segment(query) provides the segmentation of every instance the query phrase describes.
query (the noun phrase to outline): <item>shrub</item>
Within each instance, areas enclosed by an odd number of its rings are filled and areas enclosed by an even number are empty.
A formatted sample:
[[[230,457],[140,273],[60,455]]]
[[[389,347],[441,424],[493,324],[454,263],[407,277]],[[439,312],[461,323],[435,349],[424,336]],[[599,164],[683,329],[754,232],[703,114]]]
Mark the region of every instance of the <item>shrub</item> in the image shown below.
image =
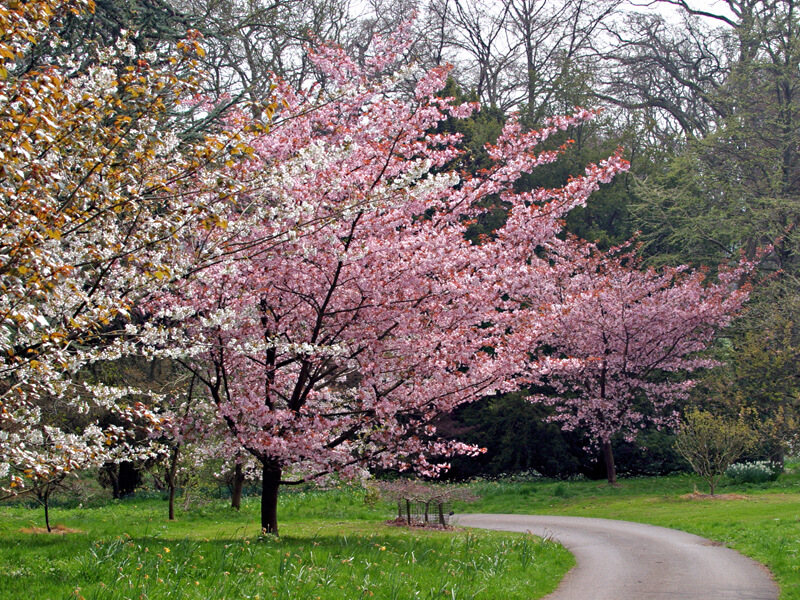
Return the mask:
[[[676,448],[690,464],[698,475],[705,479],[710,488],[710,493],[713,497],[719,479],[732,463],[739,458],[754,444],[754,433],[742,420],[736,421],[716,416],[708,412],[693,409],[685,415],[683,424],[676,438]]]
[[[767,461],[755,461],[734,464],[727,468],[725,475],[730,478],[739,483],[762,483],[776,480],[780,471],[778,467]]]

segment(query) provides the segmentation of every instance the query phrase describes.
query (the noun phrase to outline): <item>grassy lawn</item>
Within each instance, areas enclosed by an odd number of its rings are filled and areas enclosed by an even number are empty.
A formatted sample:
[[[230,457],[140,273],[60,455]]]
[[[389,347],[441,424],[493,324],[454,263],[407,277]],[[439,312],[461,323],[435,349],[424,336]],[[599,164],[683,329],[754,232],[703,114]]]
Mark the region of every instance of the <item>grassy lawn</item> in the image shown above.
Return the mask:
[[[246,498],[240,513],[229,510],[226,501],[214,500],[181,515],[172,524],[166,520],[166,502],[158,499],[135,499],[70,508],[56,507],[51,514],[52,522],[77,531],[63,535],[30,532],[30,528],[43,526],[42,509],[7,505],[0,508],[0,598],[115,600],[197,599],[222,600],[289,598],[337,600],[363,598],[398,599],[423,598],[530,599],[542,597],[554,589],[561,577],[575,562],[561,546],[534,537],[493,532],[410,530],[383,524],[392,513],[390,506],[366,507],[360,492],[345,489],[284,494],[280,508],[281,538],[261,537],[258,525],[258,499]]]
[[[723,483],[718,490],[719,498],[705,498],[691,494],[696,484],[701,491],[706,488],[698,478],[687,475],[653,478],[622,479],[620,487],[612,488],[601,482],[585,481],[480,482],[473,484],[474,490],[482,495],[481,501],[459,508],[466,512],[569,515],[627,520],[675,528],[697,534],[723,543],[766,565],[774,575],[781,588],[781,600],[800,600],[800,470],[795,466],[792,471],[781,476],[776,482],[756,485]]]
[[[224,500],[209,500],[168,522],[164,500],[138,498],[115,502],[95,500],[82,507],[54,507],[51,520],[74,531],[63,536],[30,532],[44,523],[41,509],[14,505],[0,507],[0,598],[113,600],[318,598],[335,600],[373,597],[383,599],[435,598],[534,599],[548,594],[574,562],[560,546],[526,535],[476,531],[409,530],[383,524],[394,512],[388,505],[366,506],[361,491],[347,488],[323,491],[300,491],[282,495],[280,510],[281,538],[259,536],[257,498],[246,498],[241,513],[231,511]],[[699,481],[692,476],[622,479],[620,488],[593,481],[480,481],[470,485],[482,500],[458,507],[458,511],[587,516],[628,520],[677,528],[717,540],[769,566],[781,587],[783,600],[800,600],[800,469],[796,468],[775,482],[757,485],[720,484],[720,498],[705,498],[690,494]]]

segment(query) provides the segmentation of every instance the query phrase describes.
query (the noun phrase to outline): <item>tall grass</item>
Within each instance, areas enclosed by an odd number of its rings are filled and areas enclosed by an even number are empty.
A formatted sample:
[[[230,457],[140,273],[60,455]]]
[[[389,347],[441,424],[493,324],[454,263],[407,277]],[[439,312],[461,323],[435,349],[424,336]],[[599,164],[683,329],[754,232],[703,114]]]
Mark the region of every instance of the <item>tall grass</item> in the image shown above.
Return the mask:
[[[392,512],[391,506],[366,507],[361,494],[349,489],[309,490],[283,495],[280,506],[282,536],[260,536],[257,498],[245,499],[241,513],[229,510],[224,500],[212,500],[168,523],[165,502],[155,499],[135,499],[89,508],[60,509],[55,521],[82,532],[63,535],[34,534],[23,530],[41,521],[40,511],[18,505],[0,508],[0,598],[112,600],[221,600],[291,598],[295,599],[408,598],[449,599],[538,598],[550,592],[574,561],[561,546],[531,536],[487,532],[411,530],[382,523]]]

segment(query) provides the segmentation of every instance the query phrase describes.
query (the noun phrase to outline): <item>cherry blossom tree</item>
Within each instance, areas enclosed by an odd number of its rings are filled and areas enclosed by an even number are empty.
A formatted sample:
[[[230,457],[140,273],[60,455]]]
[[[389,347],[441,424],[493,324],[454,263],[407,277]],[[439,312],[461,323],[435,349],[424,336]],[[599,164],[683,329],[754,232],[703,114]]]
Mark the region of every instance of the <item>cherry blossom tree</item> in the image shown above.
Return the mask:
[[[636,254],[617,249],[603,254],[591,245],[569,238],[555,252],[552,317],[557,323],[545,340],[550,352],[539,351],[535,367],[537,380],[551,386],[556,395],[538,395],[533,399],[555,405],[557,412],[555,417],[566,431],[584,427],[593,446],[602,448],[609,484],[616,484],[616,471],[611,443],[619,435],[630,441],[647,422],[662,426],[676,426],[680,415],[669,408],[678,400],[685,399],[694,382],[681,376],[701,368],[713,367],[716,362],[696,356],[710,344],[719,328],[727,326],[748,298],[749,285],[740,285],[743,277],[754,265],[744,262],[734,268],[720,270],[717,283],[706,281],[706,271],[690,271],[687,267],[642,269]]]
[[[159,429],[162,419],[152,409],[154,393],[92,380],[86,368],[138,350],[117,342],[138,300],[148,294],[154,282],[190,272],[198,266],[176,262],[174,249],[183,230],[201,225],[213,230],[219,205],[234,189],[221,171],[210,177],[214,165],[223,163],[237,153],[234,129],[201,135],[190,131],[194,98],[199,88],[199,78],[189,75],[202,49],[191,33],[169,60],[150,64],[155,55],[139,55],[127,41],[75,58],[63,55],[45,64],[29,64],[25,57],[46,45],[58,46],[58,22],[91,12],[92,2],[36,0],[4,5],[0,17],[0,290],[0,490],[11,495],[55,483],[72,471],[149,453],[148,447],[133,445],[138,432]]]
[[[150,302],[153,347],[184,347],[184,364],[205,387],[232,442],[257,459],[262,468],[262,528],[277,534],[277,499],[280,486],[318,479],[333,473],[356,478],[366,465],[413,470],[428,477],[438,474],[451,454],[480,452],[479,448],[436,439],[435,418],[464,403],[511,386],[512,375],[521,370],[529,350],[549,327],[539,314],[509,299],[509,291],[521,277],[532,278],[550,266],[534,252],[561,231],[560,217],[627,165],[618,154],[560,188],[521,193],[513,186],[523,173],[554,160],[565,148],[543,152],[538,146],[553,133],[594,117],[588,110],[550,120],[542,130],[526,132],[513,119],[490,151],[493,166],[476,175],[446,171],[459,151],[457,135],[431,133],[444,118],[466,116],[478,108],[435,96],[448,75],[446,68],[385,74],[404,44],[402,34],[379,41],[362,68],[337,48],[322,48],[312,58],[327,80],[324,93],[312,88],[304,94],[276,81],[274,101],[280,108],[269,131],[247,139],[247,159],[230,167],[245,180],[254,172],[271,174],[263,189],[236,196],[224,217],[227,228],[242,232],[220,261],[196,278],[166,285]],[[479,201],[496,193],[512,207],[508,222],[496,238],[474,245],[464,239],[465,228],[479,213]],[[220,231],[202,237],[215,244]],[[415,81],[413,98],[402,93]],[[203,245],[190,239],[187,252]]]

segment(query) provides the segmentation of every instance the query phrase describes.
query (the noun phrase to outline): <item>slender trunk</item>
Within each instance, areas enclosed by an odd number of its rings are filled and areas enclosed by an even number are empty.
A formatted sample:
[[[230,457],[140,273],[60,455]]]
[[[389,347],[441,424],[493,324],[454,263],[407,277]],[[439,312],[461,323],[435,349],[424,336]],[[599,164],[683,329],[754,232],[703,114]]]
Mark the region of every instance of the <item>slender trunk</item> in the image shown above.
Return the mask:
[[[169,514],[168,518],[171,522],[175,520],[175,515],[174,502],[176,490],[176,478],[178,462],[180,451],[180,446],[176,446],[172,450],[167,480],[169,493],[168,502],[168,510]]]
[[[617,485],[617,480],[616,469],[610,440],[603,441],[603,452],[607,475],[607,480],[609,485],[613,486]],[[607,363],[606,358],[603,359],[600,377],[600,397],[605,400],[606,397]],[[606,357],[610,352],[605,334],[603,334],[603,341],[606,346]]]
[[[261,524],[263,533],[278,535],[277,512],[277,507],[278,495],[281,477],[281,469],[271,465],[263,465],[262,472]]]
[[[173,521],[175,520],[174,497],[175,499],[175,487],[174,483],[170,482],[169,488],[168,505],[168,520]]]
[[[231,507],[236,510],[240,510],[243,490],[244,478],[243,468],[241,464],[237,462],[234,467],[233,484],[231,495]]]
[[[45,514],[45,519],[46,527],[49,534],[52,531],[49,519],[49,492],[46,492],[43,497],[44,510]]]
[[[617,477],[612,447],[610,442],[604,442],[603,447],[603,453],[607,474],[607,478],[609,485],[617,485]]]

